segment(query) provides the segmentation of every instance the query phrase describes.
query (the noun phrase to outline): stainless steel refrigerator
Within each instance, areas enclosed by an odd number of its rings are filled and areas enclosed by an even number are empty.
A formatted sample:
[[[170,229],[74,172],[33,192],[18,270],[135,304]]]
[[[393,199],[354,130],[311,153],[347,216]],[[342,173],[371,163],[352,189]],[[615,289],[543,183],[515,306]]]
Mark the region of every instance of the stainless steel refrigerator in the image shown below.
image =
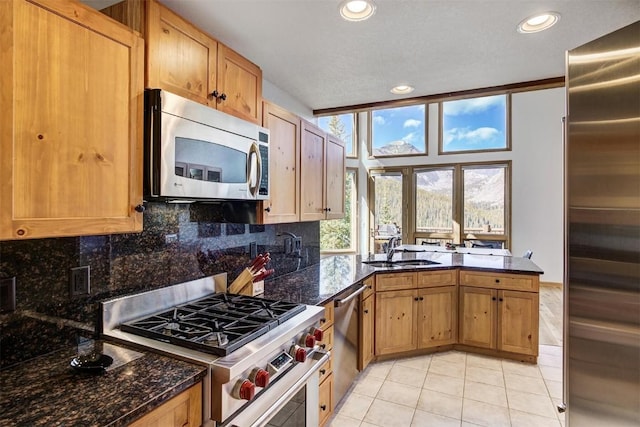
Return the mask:
[[[567,52],[567,105],[565,159],[565,240],[564,397],[566,408],[566,425],[570,427],[597,426],[640,426],[640,21]]]

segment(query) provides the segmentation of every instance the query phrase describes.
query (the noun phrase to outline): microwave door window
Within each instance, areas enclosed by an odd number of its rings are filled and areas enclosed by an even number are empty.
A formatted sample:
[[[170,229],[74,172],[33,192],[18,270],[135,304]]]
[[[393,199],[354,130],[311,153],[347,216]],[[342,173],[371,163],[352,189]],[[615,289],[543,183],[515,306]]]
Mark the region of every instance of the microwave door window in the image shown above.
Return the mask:
[[[238,184],[247,182],[246,172],[247,158],[247,154],[244,152],[225,145],[213,142],[187,138],[176,137],[175,154],[176,172],[179,164],[184,164],[188,165],[188,172],[185,177],[197,180],[221,183]]]

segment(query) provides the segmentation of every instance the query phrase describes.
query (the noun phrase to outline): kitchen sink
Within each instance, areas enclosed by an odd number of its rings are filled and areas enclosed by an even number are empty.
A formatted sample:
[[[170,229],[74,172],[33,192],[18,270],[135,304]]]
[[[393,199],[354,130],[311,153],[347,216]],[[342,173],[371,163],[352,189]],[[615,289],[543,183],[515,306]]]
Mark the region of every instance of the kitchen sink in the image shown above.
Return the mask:
[[[414,259],[410,260],[394,260],[390,261],[382,260],[367,260],[362,262],[373,267],[384,268],[395,268],[415,266],[431,265],[440,264],[440,263],[433,261],[421,259],[419,260]]]

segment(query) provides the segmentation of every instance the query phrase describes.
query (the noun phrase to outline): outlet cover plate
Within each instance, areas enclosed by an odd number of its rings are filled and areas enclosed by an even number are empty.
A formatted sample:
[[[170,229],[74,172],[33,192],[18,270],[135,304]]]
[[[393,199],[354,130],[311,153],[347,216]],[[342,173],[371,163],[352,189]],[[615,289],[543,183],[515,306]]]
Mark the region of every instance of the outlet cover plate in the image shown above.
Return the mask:
[[[84,295],[88,295],[90,292],[90,266],[85,266],[76,267],[71,269],[69,287],[70,285],[70,295],[72,298]]]
[[[0,279],[0,313],[7,313],[12,312],[16,310],[16,277],[11,277],[9,278],[4,278]]]

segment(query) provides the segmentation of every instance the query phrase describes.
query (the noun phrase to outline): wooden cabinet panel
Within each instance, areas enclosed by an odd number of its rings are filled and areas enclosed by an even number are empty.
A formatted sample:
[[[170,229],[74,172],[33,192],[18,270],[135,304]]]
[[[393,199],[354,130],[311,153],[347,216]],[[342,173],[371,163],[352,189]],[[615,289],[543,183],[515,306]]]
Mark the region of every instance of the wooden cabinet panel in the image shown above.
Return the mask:
[[[333,301],[330,302],[324,305],[325,310],[323,319],[321,317],[320,324],[320,328],[322,329],[326,329],[334,324],[334,305]]]
[[[136,421],[130,424],[130,427],[199,427],[202,423],[202,383],[198,383],[168,401]]]
[[[333,375],[331,374],[320,384],[319,393],[319,425],[322,426],[326,423],[330,416],[333,410]]]
[[[324,329],[323,330],[323,340],[317,342],[317,343],[322,349],[330,351],[333,347],[334,337],[334,330],[333,325],[332,325]]]
[[[215,107],[216,99],[210,95],[216,87],[217,71],[218,43],[206,34],[167,8],[154,1],[150,1],[146,3],[147,9],[146,33],[147,43],[147,74],[146,83],[147,87],[164,89],[168,91],[203,104]]]
[[[332,369],[332,358],[331,358],[320,368],[319,373],[319,383],[321,383],[333,372]]]
[[[402,291],[393,291],[376,293],[375,298],[376,317],[375,322],[375,353],[379,355],[401,352],[411,350],[416,348],[416,307],[415,303],[416,293],[412,290],[404,290]]]
[[[363,281],[363,285],[367,287],[367,289],[363,292],[362,297],[363,300],[374,294],[375,289],[375,276],[371,276]]]
[[[301,145],[301,184],[300,188],[301,194],[301,221],[313,221],[325,219],[324,203],[325,185],[324,173],[325,157],[325,149],[327,134],[321,129],[314,125],[303,120],[302,122]]]
[[[417,285],[419,288],[430,287],[439,287],[443,286],[456,285],[457,281],[458,271],[456,270],[436,270],[432,271],[423,271],[417,272]]]
[[[371,295],[362,300],[360,307],[360,314],[361,312],[360,323],[358,369],[360,370],[364,370],[374,357],[374,316],[375,312],[374,307],[375,297]]]
[[[528,292],[508,291],[500,290],[498,294],[498,348],[501,350],[516,353],[534,355],[538,355],[539,315],[539,294]]]
[[[217,89],[226,99],[218,98],[218,109],[227,113],[255,123],[260,123],[262,119],[262,73],[259,67],[226,46],[218,44],[218,72]]]
[[[345,162],[346,156],[345,143],[339,139],[330,134],[327,136],[325,173],[326,179],[326,199],[324,205],[326,209],[326,219],[338,219],[345,217],[345,187],[346,169]]]
[[[2,1],[0,45],[4,46],[0,61],[3,75],[0,81],[0,152],[0,239],[36,238],[134,232],[142,230],[142,214],[134,210],[142,201],[142,128],[144,44],[140,37],[96,11],[79,3],[48,0],[22,1]]]
[[[459,343],[472,346],[487,348],[496,348],[496,330],[497,326],[496,309],[496,290],[490,289],[460,286],[460,302],[459,306],[460,314],[460,320]]]
[[[466,286],[484,287],[498,289],[516,290],[538,292],[539,290],[539,277],[536,275],[514,274],[474,271],[470,271],[460,270],[460,284]]]
[[[448,286],[422,289],[418,291],[418,298],[419,298],[417,319],[418,345],[419,348],[425,348],[442,345],[454,344],[457,340],[457,311],[458,303],[456,286]]]
[[[416,273],[386,273],[376,275],[376,292],[395,290],[416,288]]]
[[[270,199],[262,204],[265,209],[263,223],[288,223],[300,221],[300,140],[301,118],[271,103],[263,102],[263,126],[269,129],[271,146],[269,163],[270,177]]]

